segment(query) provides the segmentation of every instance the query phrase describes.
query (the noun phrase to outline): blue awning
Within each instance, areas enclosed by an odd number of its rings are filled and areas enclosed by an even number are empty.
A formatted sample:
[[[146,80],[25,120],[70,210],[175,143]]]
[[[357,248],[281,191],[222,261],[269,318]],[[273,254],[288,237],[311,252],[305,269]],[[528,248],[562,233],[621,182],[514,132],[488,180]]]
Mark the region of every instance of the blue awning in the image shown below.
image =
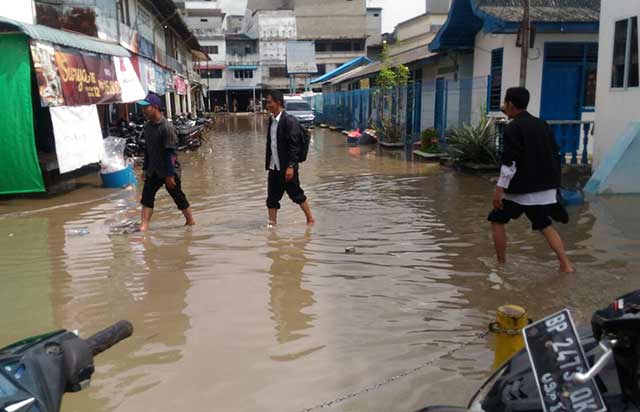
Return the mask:
[[[483,26],[483,22],[473,11],[470,0],[453,0],[448,17],[444,25],[440,28],[433,41],[429,44],[428,49],[432,52],[439,52],[454,49],[473,49],[475,45],[475,37],[478,32]]]
[[[372,63],[372,60],[366,57],[362,56],[354,59],[319,77],[311,80],[311,84],[319,83],[323,83],[333,78],[359,66]]]
[[[228,66],[228,69],[231,70],[257,70],[258,67],[254,65],[252,66],[246,66],[238,65],[236,66]]]

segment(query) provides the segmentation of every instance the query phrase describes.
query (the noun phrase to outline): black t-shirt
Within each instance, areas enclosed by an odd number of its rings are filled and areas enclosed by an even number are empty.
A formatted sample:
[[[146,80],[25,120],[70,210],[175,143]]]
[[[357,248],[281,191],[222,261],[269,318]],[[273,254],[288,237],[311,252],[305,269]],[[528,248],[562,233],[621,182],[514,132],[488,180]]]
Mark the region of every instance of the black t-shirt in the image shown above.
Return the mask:
[[[161,178],[167,177],[167,149],[178,150],[178,138],[173,126],[163,117],[157,122],[147,121],[144,127],[145,149],[145,158],[144,163],[147,176],[155,175]],[[175,174],[180,177],[180,165],[176,159],[175,170]]]
[[[511,166],[514,161],[516,165],[516,173],[505,192],[515,194],[530,193],[553,189],[557,189],[560,185],[561,175],[561,169],[559,157],[559,149],[556,143],[553,131],[546,122],[533,116],[527,112],[523,112],[514,119],[505,129],[502,161],[504,165]]]

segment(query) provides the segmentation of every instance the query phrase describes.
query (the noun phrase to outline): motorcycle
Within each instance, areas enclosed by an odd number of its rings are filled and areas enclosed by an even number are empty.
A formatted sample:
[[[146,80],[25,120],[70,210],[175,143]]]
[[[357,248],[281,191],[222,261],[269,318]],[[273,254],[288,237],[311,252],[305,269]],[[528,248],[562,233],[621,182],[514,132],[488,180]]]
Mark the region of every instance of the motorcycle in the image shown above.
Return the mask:
[[[77,392],[87,387],[94,372],[94,357],[130,336],[134,332],[131,323],[127,321],[121,321],[84,340],[78,337],[76,333],[65,330],[58,331],[20,341],[0,350],[0,412],[59,412],[63,395],[67,392]]]
[[[640,290],[620,297],[611,305],[594,313],[591,322],[591,329],[583,328],[576,330],[568,310],[564,310],[530,325],[523,332],[526,348],[515,355],[485,381],[466,407],[446,406],[431,406],[421,409],[420,412],[501,412],[505,411],[552,412],[574,411],[579,412],[630,412],[640,410]]]

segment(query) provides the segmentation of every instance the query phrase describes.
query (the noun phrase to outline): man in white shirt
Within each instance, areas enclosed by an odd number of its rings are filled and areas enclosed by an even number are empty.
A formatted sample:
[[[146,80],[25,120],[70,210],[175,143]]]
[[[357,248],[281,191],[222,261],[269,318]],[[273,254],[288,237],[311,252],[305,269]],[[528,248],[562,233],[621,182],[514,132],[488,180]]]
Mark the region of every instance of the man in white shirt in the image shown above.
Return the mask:
[[[275,225],[277,221],[277,213],[280,208],[280,201],[286,191],[292,201],[300,206],[305,215],[308,226],[315,223],[307,198],[300,185],[299,176],[299,165],[302,148],[302,131],[298,121],[284,110],[284,97],[282,93],[277,91],[269,91],[266,98],[266,106],[271,115],[267,137],[265,168],[268,172],[268,190],[267,205],[270,225]]]
[[[552,217],[556,217],[556,210],[561,206],[557,204],[557,191],[560,185],[561,167],[558,155],[558,150],[552,130],[547,123],[533,116],[526,111],[530,96],[526,89],[517,87],[507,90],[503,111],[512,121],[505,127],[501,174],[493,198],[493,209],[488,218],[492,225],[492,230],[498,261],[503,264],[506,259],[507,240],[505,226],[511,219],[517,219],[524,213],[532,223],[532,229],[542,233],[557,256],[560,263],[560,272],[573,273],[574,269],[566,254],[563,242],[559,234],[552,226]]]

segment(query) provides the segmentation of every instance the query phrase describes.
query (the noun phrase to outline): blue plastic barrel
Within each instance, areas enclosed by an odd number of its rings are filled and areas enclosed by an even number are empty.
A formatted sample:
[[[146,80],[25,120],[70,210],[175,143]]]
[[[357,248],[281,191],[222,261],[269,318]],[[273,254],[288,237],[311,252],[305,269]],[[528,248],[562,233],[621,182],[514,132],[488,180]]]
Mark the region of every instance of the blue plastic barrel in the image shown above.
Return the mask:
[[[121,188],[132,184],[136,184],[136,178],[132,167],[130,165],[123,170],[111,173],[104,174],[100,174],[102,179],[103,187],[106,188]]]

